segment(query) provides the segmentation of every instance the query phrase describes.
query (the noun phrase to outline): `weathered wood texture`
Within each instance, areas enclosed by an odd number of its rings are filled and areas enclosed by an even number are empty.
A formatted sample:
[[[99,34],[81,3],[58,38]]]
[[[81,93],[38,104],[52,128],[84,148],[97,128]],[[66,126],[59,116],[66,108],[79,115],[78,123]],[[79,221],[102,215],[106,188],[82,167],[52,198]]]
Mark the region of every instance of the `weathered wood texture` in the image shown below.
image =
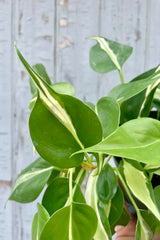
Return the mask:
[[[29,136],[28,125],[29,112],[28,107],[30,96],[28,80],[28,76],[15,54],[13,47],[14,40],[28,61],[32,64],[39,62],[44,63],[52,81],[66,81],[72,83],[76,90],[76,96],[84,100],[96,102],[102,96],[106,95],[113,86],[119,82],[119,77],[116,72],[105,75],[101,75],[94,72],[90,69],[88,58],[89,49],[94,43],[94,41],[86,40],[86,37],[94,35],[101,35],[116,41],[133,46],[134,50],[133,54],[124,67],[125,76],[125,80],[128,81],[136,75],[160,63],[160,32],[159,23],[160,1],[152,0],[136,0],[134,1],[126,0],[30,0],[0,0],[0,111],[0,240],[26,240],[31,239],[30,231],[32,219],[36,208],[36,202],[28,205],[23,205],[9,202],[5,210],[3,207],[9,195],[11,188],[19,172],[34,159],[32,152],[32,144]]]

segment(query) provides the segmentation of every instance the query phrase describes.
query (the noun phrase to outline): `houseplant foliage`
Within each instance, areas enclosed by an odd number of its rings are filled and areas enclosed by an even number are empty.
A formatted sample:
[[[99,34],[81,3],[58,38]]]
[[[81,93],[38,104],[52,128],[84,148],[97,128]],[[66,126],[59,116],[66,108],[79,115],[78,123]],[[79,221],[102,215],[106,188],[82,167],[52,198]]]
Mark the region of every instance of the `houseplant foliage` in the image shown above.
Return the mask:
[[[160,103],[159,99],[160,95],[159,85],[160,81],[160,68],[156,67],[140,75],[128,83],[124,83],[122,67],[132,52],[132,48],[101,37],[91,37],[97,43],[90,49],[90,64],[94,71],[102,74],[115,70],[119,72],[121,83],[113,88],[107,96],[101,98],[96,105],[92,103],[86,103],[74,97],[74,88],[68,83],[51,83],[44,66],[40,64],[31,67],[24,58],[16,46],[15,47],[17,54],[30,76],[30,85],[33,96],[30,105],[31,112],[29,122],[30,135],[34,146],[40,157],[20,173],[18,177],[9,199],[22,203],[28,203],[35,200],[46,185],[41,204],[37,203],[37,212],[34,217],[32,227],[32,240],[92,240],[111,240],[114,233],[116,224],[126,226],[129,220],[129,215],[124,207],[124,198],[128,205],[133,205],[137,220],[135,239],[151,240],[156,230],[160,235],[160,187],[158,182],[160,173]],[[116,160],[116,167],[110,166],[110,160],[114,156]],[[86,186],[83,194],[81,188],[82,183]]]

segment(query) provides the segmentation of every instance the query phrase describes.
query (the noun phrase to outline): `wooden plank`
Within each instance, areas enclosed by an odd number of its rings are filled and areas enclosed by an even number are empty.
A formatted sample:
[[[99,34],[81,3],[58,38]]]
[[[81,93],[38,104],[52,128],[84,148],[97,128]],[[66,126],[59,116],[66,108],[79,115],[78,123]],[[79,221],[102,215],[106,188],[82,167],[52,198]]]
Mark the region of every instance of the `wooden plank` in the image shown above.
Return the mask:
[[[11,117],[11,67],[10,63],[11,59],[11,15],[10,17],[11,9],[11,3],[9,0],[7,1],[0,2],[0,57],[0,83],[1,81],[0,88],[0,110],[1,108],[0,115],[0,180],[10,180],[11,178],[11,121],[10,123]]]
[[[134,50],[132,55],[125,64],[123,69],[124,73],[125,81],[127,82],[137,75],[144,71],[144,60],[146,29],[145,30],[146,22],[146,11],[147,9],[146,4],[146,0],[142,1],[138,0],[139,1],[117,0],[113,1],[101,0],[101,6],[100,10],[101,12],[100,35],[104,36],[112,40],[117,41],[123,44],[126,44],[132,46]],[[99,96],[106,95],[112,87],[120,83],[119,76],[117,72],[112,72],[105,75],[100,75],[99,88]]]
[[[13,37],[17,44],[17,45],[31,65],[40,62],[44,64],[49,73],[49,75],[53,80],[53,67],[54,43],[53,39],[54,19],[54,1],[46,0],[40,0],[34,1],[30,0],[26,1],[20,0],[15,0],[13,3]],[[14,86],[13,90],[14,94],[12,100],[13,112],[15,117],[12,119],[13,137],[12,147],[13,151],[12,156],[13,166],[12,170],[14,183],[21,170],[32,162],[34,158],[33,155],[33,149],[28,127],[28,120],[30,112],[28,108],[31,96],[29,88],[29,84],[28,79],[30,78],[14,52],[13,61],[13,84]],[[26,240],[31,239],[31,225],[33,217],[35,213],[36,206],[36,202],[26,205],[13,203],[13,239],[20,240]]]
[[[5,239],[12,240],[12,214],[11,216],[12,210],[12,206],[11,202],[8,202],[6,208],[5,206],[9,195],[11,190],[11,188],[8,184],[8,182],[4,182],[2,183],[4,184],[0,183],[0,217],[0,238],[1,240]]]
[[[6,0],[4,1],[0,1],[0,207],[0,239],[8,239],[12,240],[12,214],[11,203],[8,204],[6,209],[4,206],[8,198],[10,192],[11,176],[11,63],[10,65],[11,59],[11,14],[10,16],[11,10],[11,0]]]
[[[99,0],[88,1],[82,0],[83,1],[76,0],[68,1],[62,0],[57,3],[57,31],[56,45],[57,49],[56,52],[56,81],[66,81],[71,83],[75,88],[76,92],[76,96],[82,99],[87,101],[91,101],[95,102],[96,98],[97,86],[97,74],[90,69],[89,64],[89,50],[93,43],[91,40],[86,40],[85,38],[93,35],[97,35],[99,30],[99,13],[97,10],[99,6]]]
[[[159,21],[160,5],[160,1],[151,0],[147,0],[147,4],[146,21],[146,33],[145,52],[145,67],[146,69],[154,67],[160,64],[160,48],[159,44],[160,40],[160,34]]]

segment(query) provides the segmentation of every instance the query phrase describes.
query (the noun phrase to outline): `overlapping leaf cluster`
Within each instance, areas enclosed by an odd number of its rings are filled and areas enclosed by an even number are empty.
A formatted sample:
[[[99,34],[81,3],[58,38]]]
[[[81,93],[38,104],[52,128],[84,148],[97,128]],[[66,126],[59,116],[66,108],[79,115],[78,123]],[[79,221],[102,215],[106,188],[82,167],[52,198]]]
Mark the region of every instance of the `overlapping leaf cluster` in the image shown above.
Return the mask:
[[[98,43],[90,49],[90,64],[94,71],[103,74],[113,70],[118,70],[121,80],[121,84],[113,88],[108,95],[100,99],[97,104],[85,103],[74,97],[74,88],[68,83],[51,83],[43,64],[36,64],[33,68],[28,64],[16,47],[17,54],[30,76],[31,92],[33,96],[30,106],[31,112],[29,122],[30,135],[34,146],[40,157],[25,169],[19,175],[9,199],[22,203],[27,203],[35,200],[39,195],[45,186],[47,186],[41,201],[37,206],[37,212],[33,220],[32,229],[32,240],[107,240],[111,240],[114,233],[116,225],[126,225],[129,220],[129,215],[124,207],[124,199],[128,204],[132,204],[137,216],[137,223],[135,239],[151,240],[156,230],[160,233],[160,157],[160,96],[159,92],[160,74],[160,68],[156,67],[140,75],[128,83],[124,83],[122,67],[124,63],[132,53],[132,48],[101,37],[92,37]],[[116,160],[116,167],[112,167],[109,161],[114,156]],[[80,186],[86,185],[83,194]],[[88,179],[83,182],[84,177]]]

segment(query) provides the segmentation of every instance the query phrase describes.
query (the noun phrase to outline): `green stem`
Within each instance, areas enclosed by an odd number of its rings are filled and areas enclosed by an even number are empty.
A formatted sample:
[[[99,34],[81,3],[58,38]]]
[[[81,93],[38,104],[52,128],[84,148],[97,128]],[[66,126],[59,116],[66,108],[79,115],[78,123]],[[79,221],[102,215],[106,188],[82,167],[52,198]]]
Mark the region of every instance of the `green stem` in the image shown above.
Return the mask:
[[[75,181],[76,184],[79,184],[80,181],[82,176],[85,171],[82,167],[78,174]],[[74,186],[74,188],[75,188],[75,187]],[[74,189],[73,190],[74,192]]]
[[[137,213],[138,218],[140,216],[141,216],[139,209],[136,204],[132,196],[128,187],[125,182],[118,169],[117,167],[116,169],[115,169],[118,175],[120,180],[121,180],[121,182],[123,185],[127,194],[135,209]]]
[[[73,180],[73,174],[74,168],[71,168],[69,171],[69,203],[71,204],[73,201],[73,188],[72,184]]]
[[[110,155],[107,159],[105,163],[108,163],[112,157],[112,155]]]
[[[85,156],[88,163],[91,163],[91,161],[89,157],[86,152],[84,152],[84,156]]]
[[[122,69],[119,69],[119,73],[122,85],[123,84],[125,83],[124,80]]]

